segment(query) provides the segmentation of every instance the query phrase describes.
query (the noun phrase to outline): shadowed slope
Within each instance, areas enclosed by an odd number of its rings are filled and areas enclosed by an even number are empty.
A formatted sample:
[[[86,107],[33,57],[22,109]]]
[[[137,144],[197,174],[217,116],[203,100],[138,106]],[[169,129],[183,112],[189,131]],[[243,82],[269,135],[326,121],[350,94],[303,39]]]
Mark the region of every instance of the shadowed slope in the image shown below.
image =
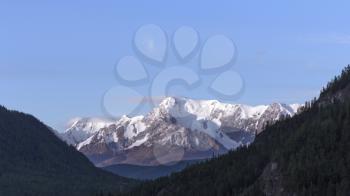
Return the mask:
[[[120,177],[111,174],[96,168],[80,153],[73,148],[68,146],[62,141],[46,126],[32,116],[22,113],[14,111],[10,111],[5,108],[0,106],[0,195],[93,195],[103,190],[106,192],[117,192],[121,190],[125,190],[133,181]]]

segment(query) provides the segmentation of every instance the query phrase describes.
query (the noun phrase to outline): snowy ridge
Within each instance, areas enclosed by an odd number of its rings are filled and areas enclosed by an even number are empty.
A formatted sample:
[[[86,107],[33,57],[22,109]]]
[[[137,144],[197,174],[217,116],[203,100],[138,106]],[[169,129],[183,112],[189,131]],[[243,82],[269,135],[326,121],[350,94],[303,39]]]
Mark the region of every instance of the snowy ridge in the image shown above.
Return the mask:
[[[131,153],[142,154],[146,154],[147,149],[151,148],[156,145],[174,145],[183,147],[185,151],[193,153],[205,151],[214,148],[218,151],[234,149],[242,145],[246,145],[253,141],[255,134],[260,133],[267,122],[273,122],[284,116],[292,116],[296,114],[301,105],[296,104],[290,105],[275,103],[268,105],[253,106],[238,104],[230,104],[224,103],[214,100],[196,100],[180,97],[167,97],[159,104],[160,105],[144,116],[137,116],[133,117],[123,116],[115,122],[101,119],[89,118],[81,119],[74,123],[62,136],[66,142],[73,145],[87,156],[95,157],[97,156],[110,157],[103,161],[112,160],[116,163],[129,163],[130,159],[134,161],[138,158],[133,157],[120,161],[120,153],[125,154],[121,157],[129,157]],[[101,159],[94,159],[95,164],[100,164]],[[149,159],[149,156],[142,159]]]
[[[75,145],[86,140],[95,133],[99,131],[101,129],[110,125],[114,123],[112,120],[103,119],[99,118],[73,118],[75,119],[68,124],[71,124],[69,128],[59,136],[69,144],[74,145]]]

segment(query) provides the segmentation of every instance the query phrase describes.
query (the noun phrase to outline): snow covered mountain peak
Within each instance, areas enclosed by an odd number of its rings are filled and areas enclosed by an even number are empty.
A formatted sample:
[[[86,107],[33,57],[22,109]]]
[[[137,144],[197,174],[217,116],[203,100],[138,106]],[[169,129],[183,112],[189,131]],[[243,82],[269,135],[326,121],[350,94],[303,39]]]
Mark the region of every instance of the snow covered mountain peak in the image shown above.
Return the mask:
[[[158,107],[154,109],[155,113],[168,114],[172,115],[174,117],[184,117],[194,115],[200,119],[211,117],[215,117],[219,118],[223,116],[233,115],[237,115],[243,119],[259,119],[266,111],[275,112],[281,113],[281,115],[286,115],[293,116],[302,105],[296,104],[290,105],[278,103],[273,103],[269,105],[264,105],[252,106],[241,104],[234,104],[222,103],[216,100],[197,100],[181,97],[167,97],[160,103]]]
[[[92,135],[97,132],[101,129],[110,125],[114,123],[114,122],[115,121],[106,119],[98,118],[74,118],[74,120],[70,122],[71,126],[64,132],[61,134],[61,138],[69,144],[74,145],[75,145],[87,139]]]
[[[76,121],[72,123],[71,127],[77,127],[84,128],[84,129],[93,131],[94,129],[98,129],[104,127],[106,123],[111,123],[114,121],[100,118],[95,118],[87,117],[85,118],[74,118],[77,119]]]
[[[67,143],[74,145],[97,165],[105,165],[119,163],[144,164],[156,164],[152,149],[156,146],[181,146],[189,158],[198,157],[207,158],[213,155],[211,149],[221,153],[231,149],[234,149],[241,145],[246,145],[253,141],[255,134],[260,133],[267,122],[274,122],[284,116],[293,116],[297,111],[300,106],[296,104],[290,105],[278,103],[267,105],[252,106],[240,104],[236,104],[222,103],[216,100],[197,100],[181,97],[166,97],[160,104],[151,111],[143,116],[129,117],[125,115],[116,121],[112,121],[100,119],[90,118],[81,119],[73,124],[62,136]]]

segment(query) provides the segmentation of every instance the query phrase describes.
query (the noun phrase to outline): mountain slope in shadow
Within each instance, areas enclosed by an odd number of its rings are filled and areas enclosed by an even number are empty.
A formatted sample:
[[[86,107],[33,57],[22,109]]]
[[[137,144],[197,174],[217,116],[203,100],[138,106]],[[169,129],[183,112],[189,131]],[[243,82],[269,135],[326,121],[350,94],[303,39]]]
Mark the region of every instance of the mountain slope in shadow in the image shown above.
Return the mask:
[[[106,193],[111,192],[118,192],[126,189],[130,186],[135,183],[135,181],[114,175],[94,167],[85,156],[56,137],[52,130],[35,118],[33,116],[14,111],[10,111],[0,105],[0,195],[33,195],[37,196],[42,195],[94,195],[101,192],[102,190]]]

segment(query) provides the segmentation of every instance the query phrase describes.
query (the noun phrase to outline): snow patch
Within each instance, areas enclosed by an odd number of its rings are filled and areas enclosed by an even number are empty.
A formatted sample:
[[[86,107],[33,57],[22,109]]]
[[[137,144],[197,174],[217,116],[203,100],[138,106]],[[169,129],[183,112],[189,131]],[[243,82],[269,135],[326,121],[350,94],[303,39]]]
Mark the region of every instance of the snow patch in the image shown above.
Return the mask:
[[[136,147],[141,145],[147,141],[149,137],[149,134],[145,134],[147,135],[143,138],[139,140],[137,140],[128,147],[127,149],[132,149],[130,148]]]

